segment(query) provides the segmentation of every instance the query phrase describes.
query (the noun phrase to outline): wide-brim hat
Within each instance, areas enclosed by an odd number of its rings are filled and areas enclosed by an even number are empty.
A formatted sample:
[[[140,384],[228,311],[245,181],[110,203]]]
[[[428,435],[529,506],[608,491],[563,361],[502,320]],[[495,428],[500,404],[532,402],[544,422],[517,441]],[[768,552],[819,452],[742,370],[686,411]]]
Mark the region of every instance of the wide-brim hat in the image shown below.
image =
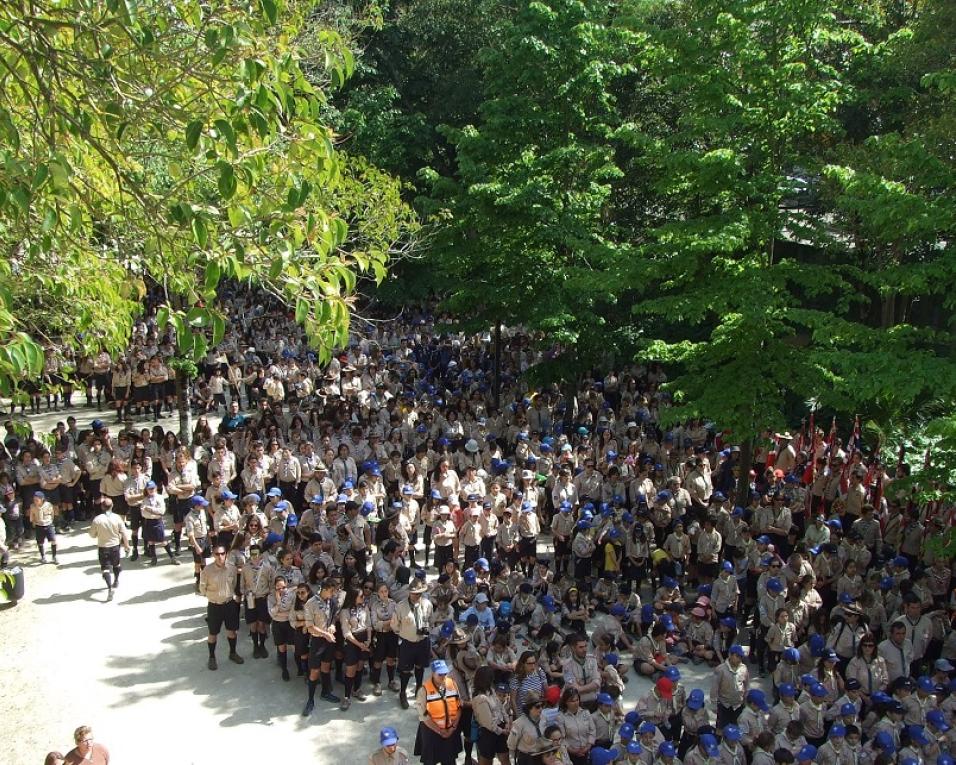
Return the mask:
[[[408,594],[421,594],[427,591],[427,585],[423,582],[419,580],[414,580],[409,586]]]

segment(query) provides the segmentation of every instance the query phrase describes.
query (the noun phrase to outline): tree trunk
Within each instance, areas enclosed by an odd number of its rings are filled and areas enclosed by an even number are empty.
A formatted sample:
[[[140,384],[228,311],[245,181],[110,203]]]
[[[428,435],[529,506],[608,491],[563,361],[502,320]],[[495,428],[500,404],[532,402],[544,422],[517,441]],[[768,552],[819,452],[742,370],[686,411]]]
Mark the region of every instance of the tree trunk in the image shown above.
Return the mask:
[[[571,440],[572,436],[572,425],[574,421],[576,400],[576,387],[573,381],[569,380],[564,385],[565,408],[563,420],[563,431]]]
[[[740,444],[740,449],[738,467],[738,477],[736,489],[736,505],[746,508],[750,505],[749,488],[750,481],[748,472],[752,469],[753,455],[753,439],[748,437],[743,440]]]
[[[895,325],[896,292],[892,291],[883,295],[881,301],[881,328],[886,329]]]
[[[182,371],[177,370],[175,380],[176,399],[179,422],[179,438],[182,445],[191,444],[192,440],[192,417],[190,403],[188,399],[188,386]]]
[[[500,321],[496,323],[494,333],[494,378],[493,383],[494,389],[493,393],[495,409],[500,409],[501,375],[501,360],[502,348],[501,333],[502,327]]]

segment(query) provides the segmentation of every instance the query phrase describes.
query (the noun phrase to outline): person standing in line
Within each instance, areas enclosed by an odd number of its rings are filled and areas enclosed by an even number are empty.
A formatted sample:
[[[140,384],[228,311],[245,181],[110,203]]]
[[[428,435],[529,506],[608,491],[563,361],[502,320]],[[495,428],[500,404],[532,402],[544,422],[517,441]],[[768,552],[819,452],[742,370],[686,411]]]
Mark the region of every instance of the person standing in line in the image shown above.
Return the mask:
[[[150,561],[151,565],[157,565],[156,544],[162,545],[170,560],[175,565],[179,565],[166,538],[163,517],[166,511],[165,501],[162,496],[158,494],[155,482],[149,481],[146,485],[146,495],[142,504],[143,528],[143,536],[146,549],[144,554]]]
[[[208,599],[206,619],[208,627],[207,647],[209,652],[208,668],[215,671],[218,667],[215,654],[219,631],[225,626],[229,648],[229,659],[237,664],[243,664],[244,660],[237,652],[237,632],[239,625],[239,596],[236,591],[238,575],[237,568],[226,560],[227,550],[223,545],[217,545],[213,552],[213,562],[205,566],[200,576],[200,594]]]
[[[77,728],[74,733],[75,748],[68,753],[63,761],[65,765],[109,765],[110,759],[108,750],[102,745],[95,742],[93,738],[92,729],[85,725]]]
[[[129,467],[129,474],[124,487],[124,493],[128,509],[128,517],[131,531],[132,543],[132,554],[130,560],[134,562],[139,559],[139,539],[140,531],[143,527],[142,506],[146,496],[146,486],[150,481],[149,477],[144,469],[144,464],[134,458]]]
[[[267,601],[269,615],[271,619],[272,634],[277,652],[277,662],[281,670],[281,676],[284,681],[290,681],[290,676],[287,663],[287,656],[291,647],[293,654],[295,645],[294,631],[290,623],[290,616],[296,597],[296,589],[289,585],[284,576],[275,576],[272,591],[269,595]]]
[[[267,600],[271,590],[271,584],[276,571],[262,551],[258,542],[250,545],[247,564],[241,569],[241,590],[246,600],[246,620],[254,646],[252,658],[268,658],[268,651],[265,644],[268,625],[271,621],[268,611]]]
[[[41,563],[46,563],[45,542],[50,542],[53,563],[57,565],[57,542],[54,524],[55,512],[53,505],[46,500],[45,492],[35,490],[29,512],[29,520],[34,527],[35,537],[38,548]]]
[[[101,511],[93,520],[89,529],[89,535],[96,539],[99,563],[102,576],[108,589],[108,597],[112,598],[114,587],[118,586],[118,581],[121,570],[120,555],[120,545],[128,554],[130,549],[127,529],[121,517],[114,513],[112,500],[104,498],[100,506]]]
[[[335,619],[338,608],[335,592],[336,586],[331,576],[321,580],[318,592],[312,596],[306,604],[304,611],[305,626],[310,637],[308,664],[309,672],[307,683],[308,697],[302,716],[308,717],[314,709],[314,698],[316,689],[321,679],[322,692],[320,698],[331,703],[337,703],[341,701],[332,691],[331,665],[336,652]]]
[[[196,495],[190,499],[190,510],[184,520],[184,527],[194,563],[194,572],[196,592],[199,593],[199,584],[201,572],[210,555],[208,535],[209,527],[206,509],[210,504],[202,495]]]
[[[427,591],[427,585],[417,578],[409,587],[407,600],[399,604],[391,621],[392,631],[398,633],[400,639],[398,668],[400,680],[399,702],[402,709],[409,708],[407,689],[414,668],[416,682],[416,695],[421,687],[424,676],[424,670],[431,657],[430,625],[433,609],[431,602],[422,598],[423,593]]]
[[[458,755],[462,750],[462,734],[459,728],[462,706],[458,688],[449,675],[449,668],[444,660],[439,659],[431,662],[431,675],[428,680],[423,682],[416,695],[416,706],[420,722],[413,753],[420,756],[423,765],[455,765]]]

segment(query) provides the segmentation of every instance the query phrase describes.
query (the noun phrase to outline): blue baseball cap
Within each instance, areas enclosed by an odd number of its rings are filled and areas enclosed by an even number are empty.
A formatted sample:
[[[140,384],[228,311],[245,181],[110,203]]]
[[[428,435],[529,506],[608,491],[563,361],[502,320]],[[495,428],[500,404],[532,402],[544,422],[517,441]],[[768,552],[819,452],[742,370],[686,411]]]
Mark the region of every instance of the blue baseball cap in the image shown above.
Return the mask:
[[[911,740],[921,746],[926,746],[931,743],[931,739],[926,733],[924,727],[920,725],[910,725],[906,727]]]
[[[447,675],[449,671],[448,667],[445,661],[440,659],[436,659],[431,662],[431,670],[433,674]]]
[[[840,708],[840,716],[857,716],[857,709],[855,705],[848,702],[843,704]]]
[[[746,696],[746,701],[754,704],[763,711],[767,711],[770,707],[767,703],[765,693],[759,689],[751,689]]]
[[[669,678],[672,682],[676,682],[681,679],[681,675],[679,669],[673,666],[669,666],[671,667],[667,667],[664,673],[664,677]]]
[[[641,744],[637,740],[633,740],[628,743],[626,749],[627,753],[633,755],[641,755],[643,751]]]
[[[592,765],[609,765],[621,755],[618,749],[608,749],[600,747],[593,747],[590,752],[590,760]]]
[[[614,701],[610,694],[602,692],[597,694],[596,700],[598,705],[604,705],[613,706]]]
[[[687,700],[687,705],[690,709],[695,711],[703,708],[705,702],[704,691],[698,688],[694,688],[690,693]]]
[[[952,728],[946,721],[942,711],[939,709],[932,709],[926,713],[926,721],[932,726],[934,730],[944,733],[948,732]]]
[[[842,738],[846,736],[846,727],[840,723],[836,723],[831,726],[828,736],[831,738]]]
[[[817,749],[815,746],[807,744],[801,748],[797,754],[797,761],[812,761],[816,759],[817,755]]]
[[[779,695],[782,697],[792,698],[796,696],[796,690],[793,684],[789,683],[782,683],[778,688]]]
[[[399,740],[398,734],[395,728],[391,727],[383,727],[380,732],[380,746],[391,746],[397,744]]]
[[[658,755],[661,757],[667,757],[674,758],[677,754],[677,750],[674,744],[670,741],[666,741],[661,743],[658,749]]]
[[[896,751],[896,746],[893,736],[887,731],[878,731],[874,737],[874,744],[888,754],[894,754]]]
[[[721,565],[722,571],[733,572],[734,568],[733,564],[729,561],[724,561]]]
[[[277,497],[282,496],[282,491],[278,487],[274,487],[267,490],[266,496],[271,497]]]
[[[826,697],[829,693],[827,689],[822,683],[816,683],[810,687],[810,692],[811,696],[818,698],[822,698]]]
[[[737,644],[732,644],[729,649],[729,654],[736,655],[741,657],[745,657],[745,650],[741,645]]]
[[[645,721],[640,724],[639,733],[642,735],[651,734],[655,733],[657,729],[655,724],[649,721]]]
[[[209,503],[205,498],[200,495],[195,495],[190,498],[190,505],[195,507],[200,506],[205,507],[209,505]]]
[[[623,723],[619,729],[618,734],[619,738],[625,740],[630,740],[633,738],[635,733],[633,725],[627,723]]]
[[[738,726],[733,724],[724,726],[723,735],[727,740],[735,742],[741,740],[742,734]]]
[[[716,737],[711,734],[704,734],[699,737],[699,744],[707,755],[711,757],[715,757],[719,756],[719,749]]]

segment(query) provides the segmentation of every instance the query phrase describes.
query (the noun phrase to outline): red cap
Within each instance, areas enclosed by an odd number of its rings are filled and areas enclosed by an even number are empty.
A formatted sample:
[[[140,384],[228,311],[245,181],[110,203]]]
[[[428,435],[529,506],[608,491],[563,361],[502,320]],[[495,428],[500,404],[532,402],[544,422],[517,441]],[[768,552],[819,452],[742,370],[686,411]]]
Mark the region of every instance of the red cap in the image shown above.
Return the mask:
[[[668,700],[673,697],[673,683],[668,677],[662,677],[656,681],[656,686],[657,690],[661,697]]]
[[[548,685],[544,692],[544,698],[547,703],[552,704],[556,704],[560,701],[561,689],[556,685]]]

